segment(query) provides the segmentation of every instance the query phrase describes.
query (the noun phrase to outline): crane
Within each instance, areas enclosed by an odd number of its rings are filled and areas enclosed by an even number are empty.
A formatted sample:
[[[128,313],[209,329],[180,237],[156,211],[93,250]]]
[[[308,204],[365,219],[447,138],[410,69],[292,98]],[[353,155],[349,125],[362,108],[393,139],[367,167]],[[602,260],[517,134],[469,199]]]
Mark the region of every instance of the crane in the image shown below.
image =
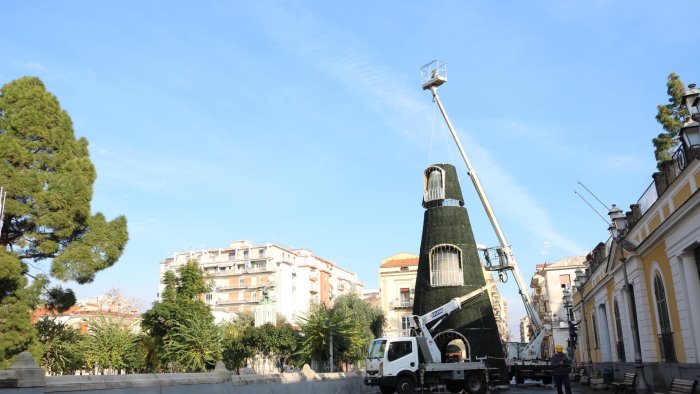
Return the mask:
[[[468,174],[476,190],[478,196],[499,242],[499,246],[496,250],[499,260],[497,265],[489,265],[488,269],[502,273],[510,270],[515,279],[522,300],[527,313],[535,330],[535,338],[524,348],[526,359],[541,359],[541,345],[545,335],[545,331],[535,308],[517,264],[510,245],[507,241],[479,179],[466,154],[442,103],[436,89],[447,81],[447,73],[446,62],[435,60],[421,67],[423,80],[422,89],[430,91],[456,144],[460,154],[467,168]]]

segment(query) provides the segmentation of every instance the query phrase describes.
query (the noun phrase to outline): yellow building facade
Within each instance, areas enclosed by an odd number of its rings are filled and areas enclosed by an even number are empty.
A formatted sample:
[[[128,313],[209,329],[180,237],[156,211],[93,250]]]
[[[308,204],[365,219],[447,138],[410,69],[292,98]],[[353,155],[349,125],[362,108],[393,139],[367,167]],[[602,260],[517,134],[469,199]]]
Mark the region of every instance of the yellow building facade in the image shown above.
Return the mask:
[[[574,313],[580,324],[576,354],[579,362],[592,362],[594,370],[612,370],[617,375],[635,370],[634,363],[641,356],[645,382],[649,388],[667,387],[673,377],[696,379],[700,374],[700,248],[700,159],[689,162],[679,161],[667,162],[662,172],[655,174],[655,181],[627,214],[629,231],[621,243],[611,240],[598,246],[588,257],[586,264],[587,281],[574,296]],[[632,325],[635,314],[639,338],[639,353],[635,352],[634,335]],[[630,288],[626,287],[625,270]]]

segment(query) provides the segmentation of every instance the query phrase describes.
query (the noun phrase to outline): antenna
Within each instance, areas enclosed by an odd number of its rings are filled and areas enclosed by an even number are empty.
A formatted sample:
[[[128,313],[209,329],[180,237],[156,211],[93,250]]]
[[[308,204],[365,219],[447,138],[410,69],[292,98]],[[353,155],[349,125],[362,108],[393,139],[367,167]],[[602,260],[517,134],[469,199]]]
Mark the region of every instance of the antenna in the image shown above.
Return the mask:
[[[576,191],[574,191],[576,195],[577,195],[595,212],[607,225],[611,224],[592,206],[581,194],[580,194]]]
[[[590,194],[602,205],[604,206],[606,210],[610,210],[610,208],[605,204],[583,184],[582,182],[578,181],[576,182],[580,185]]]

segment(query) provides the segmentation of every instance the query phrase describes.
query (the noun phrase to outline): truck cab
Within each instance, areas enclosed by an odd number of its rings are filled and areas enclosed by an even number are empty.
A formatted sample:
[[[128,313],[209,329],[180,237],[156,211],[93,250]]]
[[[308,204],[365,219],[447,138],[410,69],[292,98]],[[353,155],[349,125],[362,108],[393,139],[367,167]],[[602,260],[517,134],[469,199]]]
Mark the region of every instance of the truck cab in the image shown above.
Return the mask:
[[[417,382],[417,375],[419,367],[420,351],[415,337],[398,337],[394,338],[378,338],[371,343],[366,362],[366,368],[365,385],[379,386],[382,393],[387,394],[395,392],[402,393],[414,392]]]

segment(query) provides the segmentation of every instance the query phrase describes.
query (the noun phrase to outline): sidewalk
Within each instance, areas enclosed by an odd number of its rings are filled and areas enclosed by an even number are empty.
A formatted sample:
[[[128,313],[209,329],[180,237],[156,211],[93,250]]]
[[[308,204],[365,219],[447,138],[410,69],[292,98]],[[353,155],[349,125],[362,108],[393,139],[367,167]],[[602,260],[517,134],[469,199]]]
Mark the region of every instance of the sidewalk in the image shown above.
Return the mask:
[[[507,394],[546,393],[557,393],[556,388],[553,384],[549,385],[544,385],[540,382],[534,381],[527,381],[523,384],[518,385],[516,384],[511,384],[510,388],[506,390],[500,390],[496,392]],[[571,383],[572,394],[608,394],[609,390],[594,390],[588,385],[581,385],[575,381]]]

